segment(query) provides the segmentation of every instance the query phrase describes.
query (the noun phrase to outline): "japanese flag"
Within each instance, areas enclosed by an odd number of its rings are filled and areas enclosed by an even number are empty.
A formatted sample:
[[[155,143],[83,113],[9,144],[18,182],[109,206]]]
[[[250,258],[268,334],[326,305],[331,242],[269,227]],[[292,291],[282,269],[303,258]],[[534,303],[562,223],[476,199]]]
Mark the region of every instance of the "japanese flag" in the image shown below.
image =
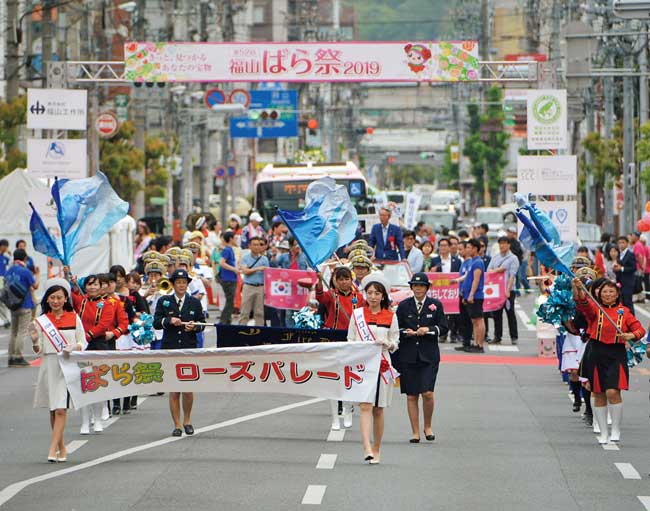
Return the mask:
[[[490,284],[485,284],[484,287],[484,296],[489,299],[493,299],[500,298],[500,286],[496,283],[492,283]]]
[[[292,287],[290,282],[284,281],[273,281],[271,284],[271,296],[292,296]]]

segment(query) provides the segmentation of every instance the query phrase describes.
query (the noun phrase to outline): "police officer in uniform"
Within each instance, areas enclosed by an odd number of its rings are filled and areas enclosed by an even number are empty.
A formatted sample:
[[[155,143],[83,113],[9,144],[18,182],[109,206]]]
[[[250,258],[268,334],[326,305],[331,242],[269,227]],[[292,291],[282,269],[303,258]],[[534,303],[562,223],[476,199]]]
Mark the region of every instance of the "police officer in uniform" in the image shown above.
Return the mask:
[[[426,273],[415,273],[409,283],[414,296],[401,302],[396,311],[400,332],[400,341],[398,353],[401,393],[407,394],[407,408],[412,429],[411,444],[420,442],[419,417],[419,396],[422,395],[425,438],[429,441],[436,440],[431,427],[434,404],[434,390],[440,359],[438,339],[449,331],[442,303],[427,296],[430,284]]]
[[[157,302],[154,319],[154,328],[163,330],[162,349],[197,349],[197,333],[203,331],[204,327],[194,323],[203,321],[203,313],[200,301],[190,295],[187,291],[191,278],[186,270],[178,269],[170,277],[174,290],[173,294],[161,297]],[[183,420],[182,427],[187,435],[191,435],[195,432],[191,422],[191,414],[193,402],[193,393],[182,392]],[[170,409],[175,428],[171,436],[182,436],[180,416],[180,392],[169,393]]]

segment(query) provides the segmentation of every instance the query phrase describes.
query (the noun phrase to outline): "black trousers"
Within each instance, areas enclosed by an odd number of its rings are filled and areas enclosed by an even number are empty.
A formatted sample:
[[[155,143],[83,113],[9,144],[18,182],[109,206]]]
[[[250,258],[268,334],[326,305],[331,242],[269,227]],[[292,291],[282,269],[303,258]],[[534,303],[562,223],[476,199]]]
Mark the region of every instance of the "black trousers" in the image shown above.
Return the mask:
[[[237,281],[222,281],[221,284],[224,291],[226,302],[220,318],[220,323],[225,324],[231,324],[231,320],[234,309],[235,295],[237,287]]]
[[[506,305],[501,309],[492,313],[494,319],[495,331],[494,340],[501,340],[503,331],[503,312],[505,311],[507,317],[508,327],[510,338],[515,340],[518,339],[518,332],[515,308],[515,292],[511,291],[509,297],[506,302]]]
[[[460,303],[460,314],[458,324],[459,329],[459,333],[462,337],[463,345],[468,347],[471,345],[471,341],[473,333],[473,328],[472,321],[469,315],[465,305],[461,298]]]
[[[635,313],[633,299],[633,291],[629,293],[627,289],[621,293],[622,297],[622,301],[623,305],[627,307],[634,316]]]

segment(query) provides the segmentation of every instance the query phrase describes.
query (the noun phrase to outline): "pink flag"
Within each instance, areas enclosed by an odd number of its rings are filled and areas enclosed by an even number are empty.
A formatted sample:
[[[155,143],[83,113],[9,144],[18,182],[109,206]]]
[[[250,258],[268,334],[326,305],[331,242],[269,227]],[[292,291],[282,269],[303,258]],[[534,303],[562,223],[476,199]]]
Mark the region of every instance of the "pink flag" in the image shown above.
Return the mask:
[[[459,277],[459,273],[439,273],[427,273],[431,286],[429,292],[429,296],[439,300],[443,305],[445,314],[460,314],[459,297],[459,284],[452,284],[450,281]],[[484,293],[483,312],[490,312],[498,310],[502,308],[506,300],[505,291],[505,273],[486,272],[484,278]]]
[[[314,285],[318,278],[314,271],[293,270],[278,268],[266,268],[264,272],[265,300],[265,305],[280,309],[292,309],[297,310],[307,305],[309,298],[309,290],[297,284],[300,279],[311,279]]]

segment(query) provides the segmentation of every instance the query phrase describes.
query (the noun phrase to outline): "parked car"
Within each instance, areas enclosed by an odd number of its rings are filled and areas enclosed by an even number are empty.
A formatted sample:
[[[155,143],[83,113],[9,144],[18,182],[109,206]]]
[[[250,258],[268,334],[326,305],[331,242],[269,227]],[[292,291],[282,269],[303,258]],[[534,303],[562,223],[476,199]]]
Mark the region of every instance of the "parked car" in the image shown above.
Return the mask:
[[[431,226],[436,232],[440,232],[444,226],[445,227],[450,230],[456,230],[457,228],[458,218],[454,212],[444,211],[424,211],[420,213],[420,220]]]
[[[432,211],[447,211],[452,212],[459,216],[461,211],[461,196],[459,190],[436,190],[431,197],[431,203],[429,209]]]
[[[579,223],[577,224],[578,246],[587,246],[592,253],[602,244],[600,240],[602,235],[601,227],[597,224],[585,223]]]
[[[490,233],[505,229],[504,216],[500,207],[477,207],[475,213],[475,224],[480,224],[484,223],[488,225]]]
[[[373,263],[378,269],[382,271],[391,288],[389,292],[392,301],[391,305],[394,309],[402,301],[412,296],[412,292],[408,283],[410,281],[412,273],[409,265],[407,261],[393,261],[377,260]]]

